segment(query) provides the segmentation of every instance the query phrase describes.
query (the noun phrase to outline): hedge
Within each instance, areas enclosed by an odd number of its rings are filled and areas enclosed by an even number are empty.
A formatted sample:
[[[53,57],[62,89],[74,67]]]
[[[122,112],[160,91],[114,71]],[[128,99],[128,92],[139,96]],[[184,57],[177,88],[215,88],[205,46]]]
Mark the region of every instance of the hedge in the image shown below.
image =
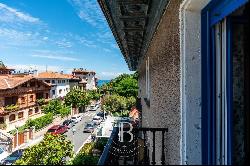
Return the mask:
[[[26,121],[25,125],[22,126],[18,128],[18,132],[21,133],[26,129],[28,129],[34,126],[35,126],[35,130],[38,130],[48,125],[53,122],[53,114],[51,113],[49,113],[41,117],[31,120]],[[14,135],[15,133],[16,135],[16,130],[14,129],[15,130],[11,130],[9,133]]]
[[[88,143],[85,144],[80,151],[73,160],[72,160],[66,165],[97,165],[99,160],[99,157],[97,156],[93,156],[92,150],[94,149],[98,149],[102,152],[104,150],[104,146],[107,144],[108,138],[98,138],[96,142],[92,142]]]

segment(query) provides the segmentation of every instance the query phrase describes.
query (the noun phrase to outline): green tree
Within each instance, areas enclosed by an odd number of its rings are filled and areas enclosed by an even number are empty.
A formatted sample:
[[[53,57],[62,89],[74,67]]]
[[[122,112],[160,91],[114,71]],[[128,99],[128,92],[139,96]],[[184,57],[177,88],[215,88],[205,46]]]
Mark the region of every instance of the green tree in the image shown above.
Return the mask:
[[[64,100],[65,104],[65,105],[75,107],[84,107],[90,103],[90,96],[88,96],[86,92],[78,89],[74,89],[72,90],[66,95]]]
[[[98,91],[93,90],[89,90],[88,92],[87,90],[87,94],[90,100],[99,100],[101,96],[98,89]]]
[[[136,71],[134,74],[122,74],[117,77],[109,82],[101,86],[101,91],[106,94],[115,94],[113,93],[120,95],[120,96],[129,97],[134,96],[132,97],[137,97],[138,93],[138,75]]]
[[[63,106],[61,101],[58,99],[54,99],[50,101],[49,102],[47,105],[43,105],[42,107],[42,111],[47,114],[48,113],[53,113],[53,115],[59,114],[60,113],[59,110],[62,109]]]
[[[15,165],[61,165],[65,164],[66,160],[65,162],[66,157],[73,157],[73,146],[70,141],[66,140],[66,137],[63,135],[58,135],[46,134],[43,140],[38,144],[33,146],[26,149],[25,150],[23,155],[20,159],[16,161]]]
[[[116,94],[112,95],[108,95],[104,96],[102,103],[102,110],[109,112],[115,115],[127,116],[129,111],[130,111],[131,107],[135,105],[136,101],[136,100],[133,96],[129,97],[120,96]],[[123,115],[122,113],[123,111]]]

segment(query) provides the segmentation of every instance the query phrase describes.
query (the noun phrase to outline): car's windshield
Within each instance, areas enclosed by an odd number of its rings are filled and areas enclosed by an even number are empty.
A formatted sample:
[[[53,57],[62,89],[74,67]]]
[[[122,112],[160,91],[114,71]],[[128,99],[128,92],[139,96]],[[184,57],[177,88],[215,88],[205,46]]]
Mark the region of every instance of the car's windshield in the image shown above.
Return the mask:
[[[63,125],[67,125],[70,121],[65,121],[64,120]]]
[[[86,127],[92,127],[94,125],[90,124],[87,124]]]
[[[0,153],[1,155],[4,151],[1,147],[0,149]]]
[[[49,129],[48,132],[55,132],[57,130],[55,129]]]
[[[76,117],[72,117],[72,119],[76,119]]]
[[[94,118],[93,119],[93,120],[97,120],[101,119],[96,117]]]

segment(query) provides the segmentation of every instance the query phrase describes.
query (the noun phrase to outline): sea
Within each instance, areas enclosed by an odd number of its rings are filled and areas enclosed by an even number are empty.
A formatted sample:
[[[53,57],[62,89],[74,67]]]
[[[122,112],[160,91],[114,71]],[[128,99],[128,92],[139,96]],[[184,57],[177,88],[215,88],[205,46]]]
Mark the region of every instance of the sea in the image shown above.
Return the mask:
[[[110,80],[98,80],[98,82],[97,86],[99,87],[106,83],[110,82]]]

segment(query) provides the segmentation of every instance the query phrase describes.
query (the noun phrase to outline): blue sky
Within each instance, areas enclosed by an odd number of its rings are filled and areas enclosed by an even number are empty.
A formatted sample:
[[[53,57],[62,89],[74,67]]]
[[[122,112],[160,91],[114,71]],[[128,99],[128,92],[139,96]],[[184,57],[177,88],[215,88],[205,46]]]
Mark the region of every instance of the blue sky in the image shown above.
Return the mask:
[[[89,70],[95,70],[99,79],[110,79],[122,73],[130,73],[112,34],[96,0],[0,0],[0,59],[8,66],[18,69],[38,69],[40,72],[46,70],[46,64],[49,71],[63,71],[69,74],[73,68],[85,68]]]

